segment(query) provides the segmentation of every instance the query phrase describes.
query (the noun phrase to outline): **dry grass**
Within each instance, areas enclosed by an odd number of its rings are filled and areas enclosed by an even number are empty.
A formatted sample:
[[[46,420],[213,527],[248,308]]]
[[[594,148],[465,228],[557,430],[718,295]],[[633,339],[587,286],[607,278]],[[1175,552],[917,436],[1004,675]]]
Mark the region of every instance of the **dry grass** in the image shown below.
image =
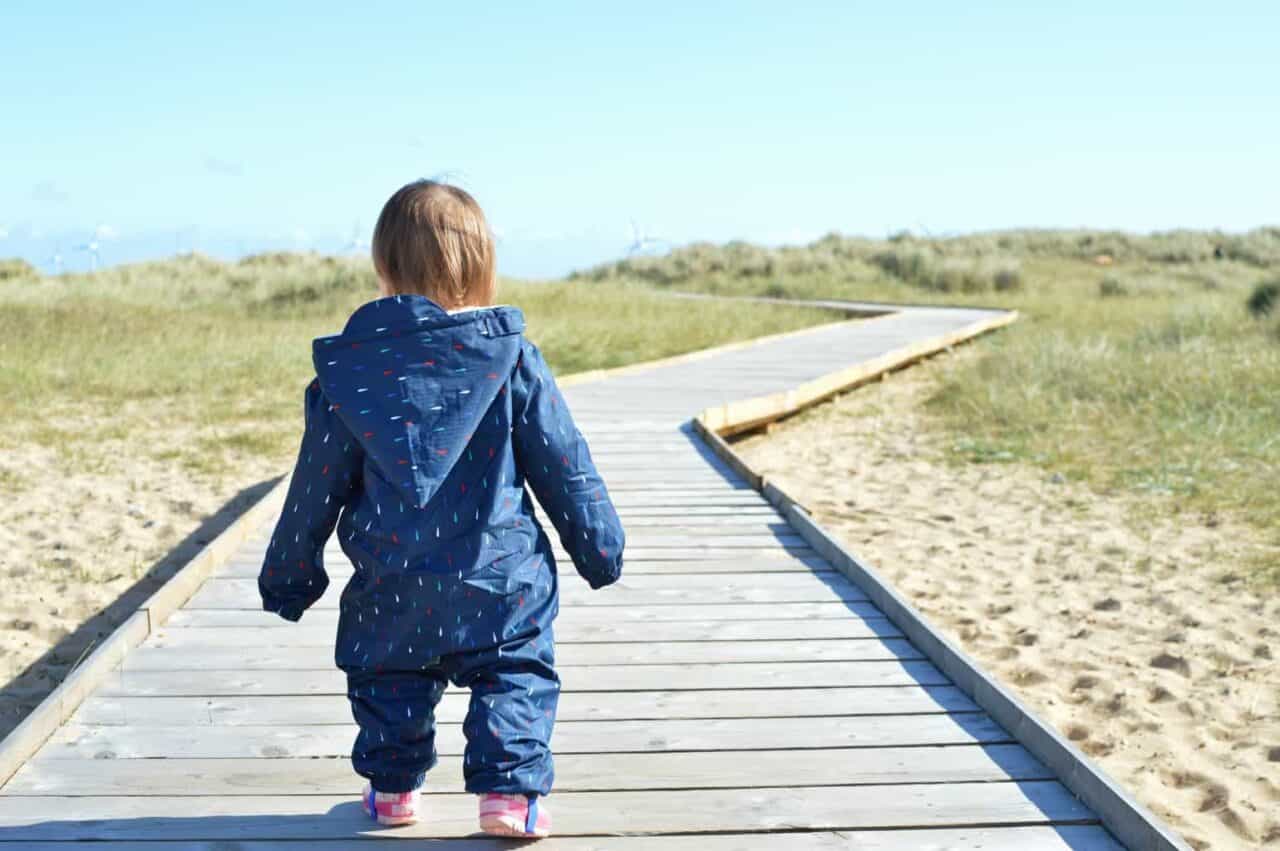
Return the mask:
[[[55,450],[68,467],[106,471],[140,455],[184,465],[191,473],[214,478],[234,474],[235,461],[248,455],[277,457],[283,470],[297,442],[302,389],[310,376],[310,339],[339,330],[351,310],[377,294],[367,261],[272,253],[228,265],[197,255],[111,269],[94,274],[45,278],[27,275],[0,282],[0,391],[13,415],[0,438],[0,446],[34,444]],[[503,282],[499,298],[524,308],[533,337],[559,373],[616,366],[836,319],[830,312],[707,303],[672,303],[640,285],[616,282],[599,284]],[[177,429],[195,431],[180,441],[165,438]]]

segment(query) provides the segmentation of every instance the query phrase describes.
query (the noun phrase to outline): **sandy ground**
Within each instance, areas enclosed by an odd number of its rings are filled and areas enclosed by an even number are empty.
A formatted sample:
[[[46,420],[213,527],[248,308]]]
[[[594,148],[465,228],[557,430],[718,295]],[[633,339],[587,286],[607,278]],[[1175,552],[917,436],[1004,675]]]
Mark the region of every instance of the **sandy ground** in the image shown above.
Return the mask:
[[[928,425],[922,404],[951,359],[977,356],[970,349],[903,372],[774,426],[769,435],[749,437],[736,444],[755,469],[773,478],[864,558],[886,574],[934,622],[1198,848],[1280,848],[1280,614],[1280,592],[1250,588],[1232,568],[1252,532],[1214,517],[1133,520],[1133,498],[1099,495],[1043,470],[1009,464],[961,465],[948,462],[944,440]]]
[[[0,455],[0,481],[8,507],[0,532],[0,672],[0,737],[8,733],[88,652],[162,582],[237,516],[263,488],[250,485],[280,474],[288,459],[240,458],[225,479],[194,477],[177,463],[149,459],[135,447],[95,446],[89,464],[84,456],[30,445],[6,448]],[[161,443],[182,441],[187,435],[164,433],[153,435]]]

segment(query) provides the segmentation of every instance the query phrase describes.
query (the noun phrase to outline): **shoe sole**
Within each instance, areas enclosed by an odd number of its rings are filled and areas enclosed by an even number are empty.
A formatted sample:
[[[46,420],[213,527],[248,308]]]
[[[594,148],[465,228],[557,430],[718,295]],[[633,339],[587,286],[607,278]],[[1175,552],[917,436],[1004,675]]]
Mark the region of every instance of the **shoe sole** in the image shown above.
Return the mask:
[[[537,831],[530,833],[525,831],[523,823],[519,823],[514,820],[500,817],[491,817],[480,819],[480,828],[484,833],[496,836],[535,839],[547,838],[551,831]]]

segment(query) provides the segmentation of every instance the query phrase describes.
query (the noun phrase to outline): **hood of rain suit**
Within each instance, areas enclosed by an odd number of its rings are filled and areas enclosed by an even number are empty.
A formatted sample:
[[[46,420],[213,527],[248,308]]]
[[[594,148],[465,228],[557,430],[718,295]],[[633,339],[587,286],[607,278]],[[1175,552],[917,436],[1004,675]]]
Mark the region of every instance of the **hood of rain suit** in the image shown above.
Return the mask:
[[[367,460],[406,503],[423,508],[436,494],[511,373],[520,355],[524,316],[518,308],[503,306],[450,313],[423,296],[394,296],[373,301],[356,310],[340,334],[318,338],[313,342],[313,361],[322,392],[364,450]]]
[[[355,311],[341,334],[316,339],[313,352],[317,378],[307,387],[304,403],[305,423],[297,463],[258,579],[264,607],[294,621],[324,594],[329,582],[323,566],[325,544],[336,528],[342,550],[356,569],[341,596],[338,664],[364,666],[395,660],[396,650],[447,653],[468,649],[497,631],[463,626],[503,621],[502,605],[519,604],[524,622],[549,623],[555,612],[556,572],[551,542],[536,519],[532,492],[559,534],[560,545],[592,587],[607,585],[619,578],[626,537],[588,449],[540,352],[523,334],[524,320],[518,308],[499,306],[450,314],[423,296],[399,296],[370,302]],[[394,622],[425,629],[414,609],[451,612],[453,627],[436,624],[437,640],[432,646],[381,643],[376,654],[355,634]]]

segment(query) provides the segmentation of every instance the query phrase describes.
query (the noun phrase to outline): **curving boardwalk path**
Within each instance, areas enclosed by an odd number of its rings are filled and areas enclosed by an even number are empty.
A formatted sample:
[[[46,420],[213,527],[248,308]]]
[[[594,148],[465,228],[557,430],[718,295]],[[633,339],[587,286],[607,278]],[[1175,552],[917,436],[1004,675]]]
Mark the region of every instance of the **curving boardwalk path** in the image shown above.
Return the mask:
[[[1118,849],[1116,841],[1050,771],[925,658],[860,590],[808,545],[774,508],[691,433],[689,418],[710,405],[775,392],[928,338],[961,330],[992,315],[978,310],[914,309],[855,324],[843,323],[729,351],[567,386],[565,392],[621,510],[629,542],[625,579],[599,594],[562,567],[563,609],[556,628],[564,690],[555,738],[558,784],[550,800],[559,834],[539,848],[685,851],[860,849]],[[334,580],[326,597],[295,626],[260,612],[255,580],[269,522],[113,671],[0,791],[0,848],[309,851],[361,848],[390,837],[442,840],[407,845],[465,851],[514,846],[474,836],[475,802],[461,791],[463,693],[447,694],[439,712],[441,764],[428,778],[427,819],[413,828],[378,829],[361,814],[347,755],[354,734],[341,676],[331,665],[336,602],[349,565],[334,545],[326,556]]]

